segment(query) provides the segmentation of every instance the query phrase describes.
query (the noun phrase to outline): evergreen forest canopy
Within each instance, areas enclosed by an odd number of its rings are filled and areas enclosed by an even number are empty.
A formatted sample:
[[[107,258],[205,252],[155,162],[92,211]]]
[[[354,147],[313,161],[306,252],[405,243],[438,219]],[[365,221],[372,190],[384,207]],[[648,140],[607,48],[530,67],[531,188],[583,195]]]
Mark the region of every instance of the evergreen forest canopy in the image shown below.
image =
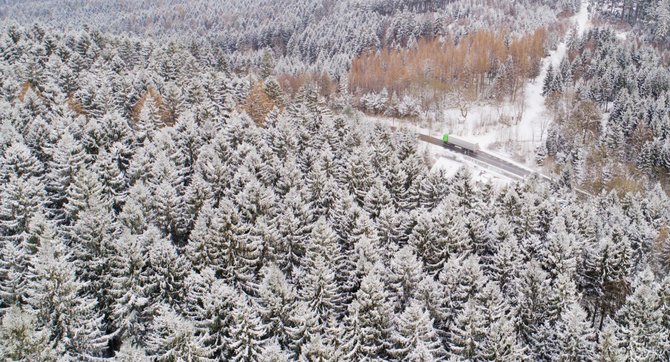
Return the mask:
[[[361,122],[331,110],[314,87],[304,86],[291,99],[271,76],[232,72],[231,55],[214,46],[197,46],[180,39],[171,42],[116,35],[94,29],[58,30],[37,26],[4,26],[0,43],[0,359],[12,361],[439,361],[670,360],[670,202],[660,185],[626,193],[604,192],[590,198],[578,197],[572,189],[575,179],[568,173],[554,183],[535,177],[501,186],[476,181],[466,168],[447,178],[441,169],[430,170],[430,156],[420,150],[414,133]],[[568,50],[573,71],[548,84],[545,92],[560,94],[574,85],[581,103],[624,110],[640,104],[667,114],[667,80],[645,79],[604,89],[598,72],[645,74],[655,58],[651,53],[623,68],[613,62],[597,68],[597,58],[634,56],[637,52],[613,44],[616,37],[608,31],[594,31]],[[619,150],[617,157],[652,167],[664,167],[659,158],[641,158],[666,140],[661,118],[648,110],[650,130],[659,141],[644,143],[649,151],[638,157],[601,135],[603,147]],[[547,143],[547,157],[570,164],[572,142]],[[611,112],[606,123],[630,137],[626,112]],[[419,2],[405,11],[413,14],[440,9]],[[391,6],[397,2],[375,1],[361,12]],[[640,98],[613,101],[622,89]],[[1,9],[31,9],[8,1]],[[384,17],[397,10],[373,10]]]
[[[7,0],[0,8],[0,20],[27,25],[38,22],[59,28],[72,28],[79,31],[87,25],[106,32],[153,37],[157,39],[172,39],[196,43],[198,47],[213,45],[229,54],[231,63],[237,70],[260,65],[264,51],[270,50],[276,59],[277,73],[325,72],[338,79],[347,72],[351,59],[362,51],[386,46],[399,47],[423,37],[443,36],[450,33],[455,39],[477,29],[509,28],[517,35],[555,21],[557,12],[579,9],[579,0],[548,0],[498,1],[492,7],[490,1],[360,0],[335,1],[331,0],[231,0],[227,1],[191,0],[148,1],[144,0],[109,1],[102,0],[84,1],[57,0],[39,1],[23,1]]]

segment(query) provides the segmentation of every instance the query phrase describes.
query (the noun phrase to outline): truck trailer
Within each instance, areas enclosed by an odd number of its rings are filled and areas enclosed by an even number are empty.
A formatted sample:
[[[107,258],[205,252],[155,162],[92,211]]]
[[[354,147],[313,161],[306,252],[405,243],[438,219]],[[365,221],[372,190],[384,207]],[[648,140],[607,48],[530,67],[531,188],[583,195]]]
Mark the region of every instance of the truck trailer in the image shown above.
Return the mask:
[[[452,135],[445,133],[442,139],[445,144],[452,145],[472,153],[476,152],[480,150],[478,143],[474,143],[466,140],[460,137]]]

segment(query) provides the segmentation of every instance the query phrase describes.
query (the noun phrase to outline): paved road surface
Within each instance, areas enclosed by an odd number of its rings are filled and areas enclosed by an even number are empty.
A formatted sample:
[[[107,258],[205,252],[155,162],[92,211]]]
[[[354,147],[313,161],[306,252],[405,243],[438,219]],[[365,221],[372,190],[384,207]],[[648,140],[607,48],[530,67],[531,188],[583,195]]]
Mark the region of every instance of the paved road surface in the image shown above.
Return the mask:
[[[508,161],[484,152],[471,152],[455,146],[451,144],[446,144],[440,139],[426,135],[420,134],[418,136],[419,140],[446,148],[455,152],[460,153],[472,158],[523,178],[531,174],[531,171],[520,167]]]
[[[433,137],[427,135],[419,134],[418,139],[424,142],[443,147],[466,156],[487,164],[517,176],[523,178],[535,172],[526,169],[518,166],[506,160],[482,151],[476,152],[472,152],[455,146],[451,144],[445,144],[441,139]],[[593,197],[593,195],[581,189],[573,189],[578,195],[586,198]],[[538,173],[539,176],[551,181],[553,179],[548,176]]]

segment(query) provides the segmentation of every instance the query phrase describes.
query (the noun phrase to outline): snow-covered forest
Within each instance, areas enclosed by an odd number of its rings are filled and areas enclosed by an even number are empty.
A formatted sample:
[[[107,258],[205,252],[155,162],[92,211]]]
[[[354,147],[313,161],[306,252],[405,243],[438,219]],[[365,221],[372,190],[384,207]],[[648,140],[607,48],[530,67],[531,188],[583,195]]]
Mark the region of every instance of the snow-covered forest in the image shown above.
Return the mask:
[[[596,0],[592,2],[599,15],[603,15],[610,20],[620,21],[635,28],[638,37],[645,40],[650,40],[659,46],[668,49],[668,45],[670,40],[670,2],[667,0],[626,0],[621,1],[615,0]]]
[[[347,76],[352,60],[371,44],[377,49],[411,48],[427,38],[422,25],[428,19],[466,40],[471,32],[505,23],[511,35],[502,47],[580,7],[579,1],[446,1],[162,1],[4,1],[0,11],[0,361],[663,361],[670,360],[670,202],[663,188],[670,165],[669,141],[670,75],[663,50],[651,43],[623,43],[614,31],[598,27],[571,41],[560,68],[548,70],[543,93],[554,116],[546,143],[537,158],[563,172],[554,181],[535,175],[502,186],[480,181],[465,167],[451,176],[431,165],[433,156],[421,146],[414,132],[352,118]],[[294,71],[331,73],[335,97],[325,97],[320,83],[309,80],[288,91],[279,76]],[[545,48],[550,48],[566,29],[547,26]],[[645,180],[630,186],[625,171],[638,167]],[[594,197],[573,189],[593,182]]]
[[[190,0],[151,1],[143,0],[109,1],[102,0],[84,1],[58,0],[4,0],[7,5],[0,7],[0,19],[30,25],[37,20],[61,27],[80,29],[89,26],[119,34],[149,35],[155,37],[182,40],[198,44],[211,42],[230,54],[232,65],[241,68],[260,64],[264,50],[271,50],[277,60],[277,71],[291,73],[308,71],[324,72],[338,78],[346,73],[351,59],[363,50],[386,46],[400,46],[422,37],[452,33],[456,38],[476,29],[494,29],[504,26],[519,35],[555,20],[556,12],[577,10],[579,0],[510,0],[498,1],[492,7],[490,1],[360,0],[335,1],[331,0],[230,0],[226,1]]]
[[[570,174],[578,184],[584,184],[595,190],[616,187],[627,183],[626,189],[639,189],[645,183],[659,181],[667,183],[670,166],[670,73],[666,54],[645,43],[623,42],[614,30],[606,28],[595,28],[581,39],[577,39],[569,44],[569,53],[557,69],[549,69],[543,88],[555,117],[555,121],[549,131],[546,147],[541,150],[541,158],[548,156]]]

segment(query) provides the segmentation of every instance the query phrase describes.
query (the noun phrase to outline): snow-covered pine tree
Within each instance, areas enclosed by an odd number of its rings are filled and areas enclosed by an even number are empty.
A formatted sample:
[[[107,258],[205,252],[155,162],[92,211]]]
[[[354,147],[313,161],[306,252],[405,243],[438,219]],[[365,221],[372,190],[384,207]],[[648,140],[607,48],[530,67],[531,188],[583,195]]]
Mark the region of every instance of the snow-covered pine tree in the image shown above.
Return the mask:
[[[155,187],[152,200],[152,209],[153,213],[152,218],[156,227],[160,230],[162,234],[168,237],[172,240],[178,243],[182,240],[184,232],[185,223],[183,199],[179,196],[179,192],[169,181],[163,181]]]
[[[217,277],[212,269],[207,268],[199,272],[191,271],[186,280],[187,289],[185,298],[180,307],[186,317],[194,323],[198,336],[207,336],[202,343],[211,351],[211,358],[216,359],[226,358],[226,347],[229,342],[230,330],[232,323],[232,312],[238,302],[240,295],[239,291],[233,288]]]
[[[162,304],[156,307],[156,316],[153,320],[146,344],[150,356],[153,360],[161,362],[180,361],[208,362],[213,360],[210,358],[211,350],[205,346],[206,335],[202,336],[197,335],[193,323],[177,313],[173,309],[166,305]]]
[[[553,65],[554,64],[550,63],[548,68],[547,69],[545,77],[543,81],[543,85],[542,94],[544,96],[546,96],[550,94],[552,90],[552,85],[554,81],[554,70]]]
[[[66,202],[63,207],[65,214],[65,222],[72,226],[79,218],[79,213],[93,208],[108,207],[109,201],[103,193],[103,188],[96,173],[92,172],[87,169],[82,169],[77,173],[67,190],[66,197]]]
[[[50,340],[50,336],[48,330],[38,328],[37,317],[32,313],[23,310],[17,306],[13,306],[5,311],[0,328],[0,358],[9,361],[40,361],[49,362],[58,360],[56,354],[49,344]]]
[[[209,245],[210,250],[215,251],[217,256],[212,259],[213,264],[209,266],[215,269],[219,275],[231,285],[240,286],[248,290],[253,290],[255,282],[255,274],[259,265],[261,249],[258,240],[250,235],[250,225],[244,222],[233,203],[226,200],[222,200],[212,219],[206,241]]]
[[[651,270],[647,268],[639,274],[634,284],[634,290],[625,303],[617,313],[615,319],[617,323],[616,336],[620,343],[620,353],[628,359],[635,360],[657,360],[662,358],[668,349],[668,334],[664,332],[662,324],[663,312],[661,308],[657,282]]]
[[[515,281],[518,277],[523,267],[522,255],[519,255],[519,244],[514,236],[506,238],[498,244],[498,249],[494,255],[489,259],[491,263],[489,267],[492,272],[490,276],[491,280],[496,282],[506,297],[514,297],[517,291]]]
[[[297,296],[293,286],[287,279],[283,272],[275,265],[270,264],[262,270],[263,279],[259,286],[259,308],[261,316],[268,327],[269,334],[275,336],[276,341],[283,347],[288,347],[290,340],[289,333],[286,328],[289,326],[292,311],[295,307],[295,303]]]
[[[145,333],[149,327],[150,315],[149,305],[150,301],[145,288],[146,282],[142,275],[147,263],[147,248],[140,236],[131,234],[126,229],[113,244],[114,253],[110,257],[110,276],[111,284],[109,291],[113,298],[110,317],[113,326],[118,331],[117,338],[126,338],[126,342],[137,344],[143,342]]]
[[[458,256],[471,249],[472,246],[469,240],[469,234],[464,219],[460,214],[451,212],[451,208],[448,204],[450,200],[447,200],[432,211],[434,230],[437,239],[427,245],[422,254],[426,269],[430,273],[437,273],[442,269],[446,261],[454,256]]]
[[[596,244],[591,246],[591,250],[586,254],[584,272],[583,292],[586,305],[592,310],[591,315],[595,326],[602,328],[605,318],[614,314],[624,302],[629,288],[628,276],[630,275],[631,267],[630,259],[632,252],[628,239],[624,237],[616,241],[610,231],[606,230],[606,234]]]
[[[396,317],[395,326],[394,330],[391,336],[391,340],[393,344],[389,352],[395,359],[404,360],[421,350],[423,356],[427,354],[436,360],[445,356],[445,352],[429,314],[422,303],[416,300],[412,300],[407,306],[401,314]]]
[[[127,340],[123,341],[119,350],[113,357],[119,362],[149,362],[150,360],[146,353],[144,349],[135,345]]]
[[[465,306],[466,303],[477,295],[482,291],[488,280],[481,269],[479,258],[475,255],[460,254],[451,256],[447,262],[438,277],[439,282],[445,291],[445,295],[441,302],[440,311],[442,314],[441,324],[439,327],[442,333],[448,333],[452,325]]]
[[[265,346],[261,355],[260,362],[286,362],[290,361],[290,355],[287,351],[283,350],[279,343],[274,339],[266,342]]]
[[[292,188],[285,196],[283,211],[276,219],[276,225],[280,238],[280,243],[275,250],[273,250],[279,266],[288,273],[292,273],[294,269],[301,266],[301,260],[305,254],[305,242],[311,231],[312,215],[307,204],[305,204],[300,193],[296,188]]]
[[[326,261],[323,255],[316,253],[307,253],[308,261],[305,274],[300,281],[301,286],[300,295],[301,299],[315,311],[319,325],[325,326],[331,319],[339,308],[339,289],[335,279],[333,264]]]
[[[382,276],[386,274],[383,265],[379,264],[362,280],[360,288],[356,293],[356,297],[350,306],[344,321],[344,334],[342,350],[344,358],[355,360],[370,358],[385,358],[389,353],[392,322],[393,308],[388,295],[384,288]]]
[[[389,295],[394,304],[394,308],[396,312],[406,310],[408,303],[416,297],[416,287],[425,277],[422,264],[417,258],[414,248],[410,246],[405,246],[395,253],[394,258],[390,260],[389,273],[387,277],[389,290]]]
[[[37,323],[50,337],[50,342],[60,358],[67,358],[73,360],[78,360],[101,357],[106,347],[109,336],[105,335],[102,323],[103,318],[96,309],[96,300],[88,296],[84,292],[89,284],[78,279],[76,275],[76,268],[68,261],[70,257],[60,239],[55,239],[48,243],[41,244],[35,257],[34,265],[31,271],[34,277],[29,284],[28,303],[37,316]]]
[[[475,301],[472,298],[465,303],[451,326],[447,344],[449,348],[448,352],[450,357],[458,359],[471,360],[477,359],[483,352],[481,349],[484,344],[487,326]]]
[[[102,192],[111,199],[113,208],[118,212],[123,204],[124,203],[127,191],[127,181],[121,168],[119,156],[105,150],[101,150],[97,157],[94,168],[102,185]],[[115,151],[120,154],[120,148],[116,148]]]
[[[103,204],[93,204],[78,212],[78,217],[72,227],[67,230],[68,244],[74,259],[73,263],[76,268],[79,279],[88,284],[82,292],[98,301],[97,310],[106,316],[111,315],[112,304],[114,296],[110,294],[112,283],[110,273],[112,258],[115,254],[115,247],[113,241],[118,235],[117,226],[112,217],[112,211]]]
[[[146,295],[150,300],[151,305],[149,310],[153,310],[163,304],[170,306],[176,306],[184,299],[186,291],[185,286],[185,280],[188,275],[190,268],[190,264],[187,259],[178,253],[174,245],[154,227],[150,227],[140,236],[142,245],[147,248],[148,264],[142,271],[142,279],[145,286]]]
[[[527,264],[527,269],[523,270],[516,282],[518,290],[516,313],[518,318],[516,329],[520,339],[528,346],[533,353],[539,352],[542,340],[538,340],[548,313],[547,308],[550,284],[547,273],[543,271],[537,262],[533,261]]]
[[[323,337],[323,334],[317,334],[311,336],[310,340],[303,346],[299,361],[303,362],[312,361],[324,362],[337,361],[341,358],[339,352],[331,342]]]
[[[245,298],[241,298],[232,312],[231,318],[230,339],[227,345],[229,360],[234,361],[252,362],[260,360],[263,352],[266,341],[266,337],[267,328],[258,314],[257,309],[249,303],[254,303]]]
[[[31,149],[22,142],[15,142],[4,150],[4,155],[2,159],[2,165],[0,171],[0,177],[5,180],[9,179],[11,177],[22,177],[26,178],[33,177],[39,177],[43,174],[44,168],[43,164],[33,153]]]
[[[576,361],[593,360],[597,358],[595,351],[595,340],[596,334],[594,330],[587,319],[587,314],[578,303],[574,302],[562,311],[561,315],[554,328],[554,332],[551,338],[551,342],[548,346],[552,351],[552,359],[564,361]]]
[[[31,219],[44,205],[46,200],[43,186],[39,179],[34,177],[27,178],[19,177],[11,177],[8,181],[2,185],[2,189],[0,193],[0,237],[3,241],[18,243],[22,233],[26,232],[29,223]]]
[[[64,215],[62,208],[67,200],[67,192],[80,170],[84,166],[88,159],[80,142],[74,138],[66,129],[52,151],[52,160],[48,164],[48,170],[46,189],[47,190],[50,204],[50,209],[56,218],[61,219]]]

